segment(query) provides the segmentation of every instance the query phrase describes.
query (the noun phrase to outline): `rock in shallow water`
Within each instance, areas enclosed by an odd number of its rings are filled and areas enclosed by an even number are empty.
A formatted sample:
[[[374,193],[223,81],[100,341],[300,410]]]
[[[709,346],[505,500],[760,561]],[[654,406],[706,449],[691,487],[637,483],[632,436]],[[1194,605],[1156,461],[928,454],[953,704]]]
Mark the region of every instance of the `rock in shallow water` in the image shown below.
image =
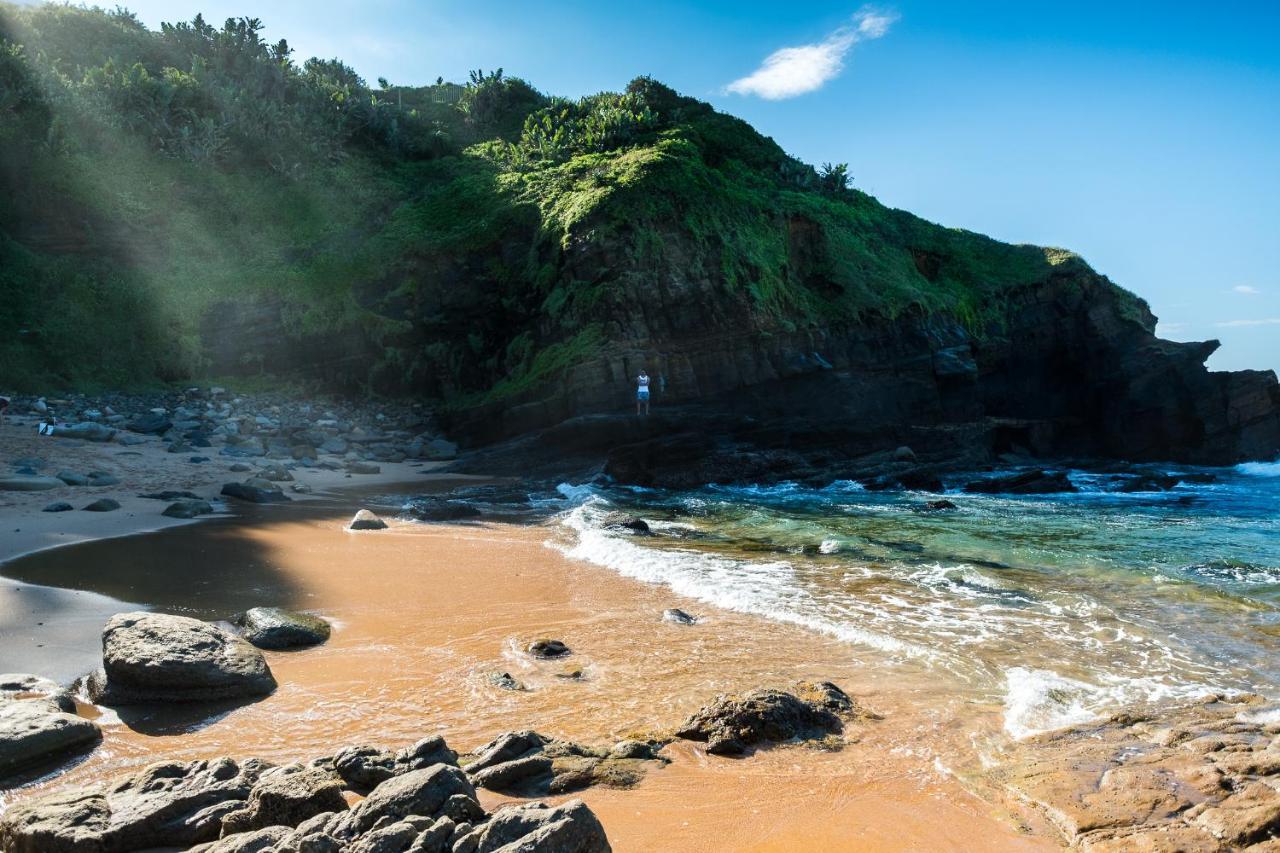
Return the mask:
[[[89,693],[94,702],[108,706],[162,702],[188,702],[246,698],[268,695],[277,684],[260,651],[241,639],[212,624],[191,618],[154,613],[136,612],[115,615],[103,630],[103,668],[89,679]]]
[[[270,649],[282,649],[306,647],[325,642],[330,637],[331,627],[324,619],[311,615],[274,607],[256,607],[247,611],[236,620],[241,625],[243,637],[256,647]]]
[[[965,484],[964,491],[972,493],[997,494],[1042,494],[1076,492],[1077,488],[1070,480],[1066,472],[1047,472],[1043,470],[1033,470],[1017,474],[974,481]]]
[[[198,499],[184,499],[172,503],[162,512],[163,516],[182,519],[190,519],[213,511],[212,507],[208,502]]]
[[[678,608],[665,609],[662,616],[663,621],[684,625],[697,624],[698,618]]]
[[[818,684],[803,683],[796,689],[801,696],[775,689],[760,689],[737,695],[722,695],[690,717],[675,733],[678,737],[707,743],[707,751],[713,754],[738,755],[754,744],[802,739],[818,739],[843,731],[842,717],[858,710],[851,699],[832,683],[823,682]]]
[[[378,530],[385,529],[389,526],[381,518],[372,512],[366,509],[361,509],[355,515],[349,524],[348,529],[353,530]]]
[[[0,778],[29,767],[48,762],[97,742],[102,737],[98,726],[91,721],[64,711],[53,700],[41,698],[0,700]]]
[[[545,659],[561,657],[570,654],[570,649],[564,642],[554,639],[537,639],[528,646],[527,651],[532,656]]]
[[[291,500],[281,489],[272,482],[255,478],[251,478],[242,483],[228,483],[223,485],[220,494],[248,502],[259,503],[287,502]]]

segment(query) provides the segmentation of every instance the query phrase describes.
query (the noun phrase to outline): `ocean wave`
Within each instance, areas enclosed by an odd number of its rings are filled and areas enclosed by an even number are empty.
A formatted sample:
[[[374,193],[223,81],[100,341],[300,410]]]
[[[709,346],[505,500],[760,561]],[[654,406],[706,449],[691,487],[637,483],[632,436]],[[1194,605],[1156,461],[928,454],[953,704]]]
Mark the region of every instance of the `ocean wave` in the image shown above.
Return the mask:
[[[1100,674],[1100,683],[1092,683],[1064,676],[1052,671],[1025,667],[1012,667],[1005,674],[1004,729],[1013,738],[1020,739],[1044,732],[1084,724],[1101,718],[1119,708],[1141,703],[1155,703],[1178,699],[1190,699],[1209,691],[1205,685],[1174,682],[1151,676],[1126,677],[1113,674]]]
[[[1239,473],[1251,476],[1266,477],[1280,477],[1280,461],[1275,461],[1271,462],[1250,462],[1239,464],[1234,469]]]

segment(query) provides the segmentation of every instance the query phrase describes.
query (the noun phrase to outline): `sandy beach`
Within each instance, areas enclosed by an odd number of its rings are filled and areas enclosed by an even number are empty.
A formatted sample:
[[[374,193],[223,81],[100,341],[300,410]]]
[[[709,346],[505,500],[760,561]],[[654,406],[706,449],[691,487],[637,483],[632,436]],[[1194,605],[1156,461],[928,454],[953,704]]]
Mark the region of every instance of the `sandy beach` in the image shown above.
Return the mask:
[[[421,467],[385,465],[382,474],[353,480],[328,471],[298,475],[316,489],[310,500],[282,506],[252,507],[172,530],[156,502],[127,498],[130,491],[154,488],[210,489],[226,473],[215,466],[165,465],[167,454],[142,446],[139,456],[121,456],[113,446],[58,447],[58,457],[83,467],[110,463],[123,479],[111,492],[124,506],[114,513],[60,513],[46,523],[38,508],[60,494],[13,495],[4,511],[19,533],[4,537],[5,557],[65,545],[3,566],[6,656],[33,662],[20,668],[67,680],[92,663],[101,623],[112,613],[142,605],[216,620],[258,604],[283,605],[323,615],[336,627],[332,640],[315,650],[267,653],[281,688],[265,700],[206,719],[157,719],[83,708],[105,726],[104,744],[71,769],[4,794],[7,804],[41,791],[111,775],[163,758],[258,756],[273,760],[306,759],[358,742],[397,747],[439,732],[458,750],[472,750],[503,731],[526,728],[591,744],[670,729],[720,692],[792,684],[801,679],[831,679],[885,719],[851,725],[839,751],[793,746],[762,750],[742,760],[707,756],[700,746],[679,741],[663,751],[671,760],[630,790],[590,789],[581,795],[600,817],[616,850],[1008,850],[1056,847],[1046,826],[991,796],[979,797],[941,757],[968,736],[958,721],[994,716],[994,709],[961,708],[922,678],[883,683],[868,675],[855,648],[800,628],[708,607],[565,556],[553,546],[562,533],[549,524],[395,524],[387,531],[352,533],[344,525],[366,494],[431,489]],[[534,661],[518,650],[537,636],[563,639],[574,651],[565,661]],[[2,445],[10,457],[39,452],[50,445],[9,424]],[[695,626],[662,622],[667,607],[680,607],[705,617]],[[491,683],[496,672],[509,672],[528,689],[510,692]],[[561,678],[565,669],[582,670],[580,679]]]

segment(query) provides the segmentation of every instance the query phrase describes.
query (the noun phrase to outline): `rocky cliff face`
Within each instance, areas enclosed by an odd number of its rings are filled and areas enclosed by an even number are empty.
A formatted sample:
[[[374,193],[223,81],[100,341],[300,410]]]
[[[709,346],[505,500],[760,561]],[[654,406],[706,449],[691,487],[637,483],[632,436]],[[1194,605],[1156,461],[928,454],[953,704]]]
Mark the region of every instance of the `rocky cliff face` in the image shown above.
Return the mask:
[[[608,472],[625,481],[679,486],[714,481],[866,475],[880,470],[889,450],[908,444],[925,464],[979,464],[1004,453],[1222,465],[1280,455],[1280,385],[1271,371],[1211,372],[1203,365],[1218,343],[1173,343],[1154,336],[1155,319],[1146,306],[1073,257],[1009,292],[994,323],[974,334],[952,314],[910,309],[892,317],[871,314],[853,322],[809,322],[800,329],[763,318],[745,294],[733,295],[707,269],[705,262],[673,236],[663,262],[647,269],[628,268],[616,250],[580,243],[565,262],[568,275],[611,282],[593,317],[607,330],[602,349],[513,397],[453,413],[453,431],[477,446],[542,432],[521,444],[520,459],[608,458]],[[791,222],[788,263],[793,275],[807,276],[815,265],[812,232]],[[654,377],[654,416],[646,420],[633,416],[634,377],[642,366]],[[913,253],[922,276],[950,262],[944,255]]]

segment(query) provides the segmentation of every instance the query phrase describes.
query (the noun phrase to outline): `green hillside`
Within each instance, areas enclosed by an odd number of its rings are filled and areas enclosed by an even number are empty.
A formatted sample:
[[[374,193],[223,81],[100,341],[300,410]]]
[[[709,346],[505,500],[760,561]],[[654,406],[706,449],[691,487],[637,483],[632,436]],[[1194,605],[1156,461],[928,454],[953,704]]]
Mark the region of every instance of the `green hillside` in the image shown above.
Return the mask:
[[[0,6],[0,301],[0,374],[11,387],[134,385],[224,373],[309,373],[310,355],[342,342],[350,357],[316,372],[325,382],[377,391],[406,391],[461,402],[508,394],[608,345],[647,279],[696,277],[761,332],[845,323],[912,309],[948,313],[979,333],[997,333],[1003,296],[1079,260],[1067,252],[1004,244],[886,208],[852,186],[844,166],[808,167],[743,122],[641,76],[624,90],[571,101],[549,96],[500,71],[423,87],[369,84],[338,60],[296,60],[286,42],[263,42],[258,20],[238,19],[216,28],[200,19],[150,32],[127,12],[57,6]],[[589,275],[573,260],[585,245],[594,253]]]

